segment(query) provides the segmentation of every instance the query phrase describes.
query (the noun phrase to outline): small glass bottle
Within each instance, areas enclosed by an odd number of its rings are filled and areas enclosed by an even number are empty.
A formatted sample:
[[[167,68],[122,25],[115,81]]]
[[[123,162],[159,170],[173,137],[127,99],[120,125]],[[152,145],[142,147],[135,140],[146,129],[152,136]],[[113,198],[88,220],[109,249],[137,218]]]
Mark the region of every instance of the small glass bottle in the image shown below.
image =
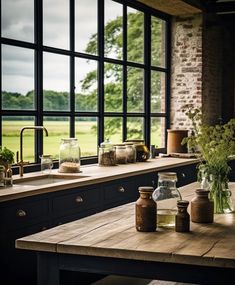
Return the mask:
[[[13,180],[12,175],[13,175],[11,167],[11,165],[8,165],[8,166],[5,172],[5,185],[8,186],[13,186]]]
[[[189,232],[190,230],[190,217],[188,211],[187,213],[187,208],[189,204],[189,201],[183,200],[178,200],[177,203],[178,211],[175,217],[175,231],[178,232]]]
[[[99,166],[115,166],[116,164],[116,153],[115,148],[111,142],[110,142],[109,139],[106,140],[100,144],[98,158],[98,162]]]
[[[210,191],[202,189],[196,189],[196,197],[194,197],[191,201],[191,220],[192,222],[201,223],[211,223],[213,222],[214,214],[214,205],[213,201],[209,200],[208,196]]]
[[[51,173],[51,169],[53,168],[53,161],[51,155],[42,155],[40,156],[41,162],[41,169],[42,173],[49,174]]]
[[[152,232],[156,230],[156,204],[152,199],[153,187],[143,186],[138,188],[140,195],[139,199],[136,202],[135,208],[136,218],[136,229],[137,231],[146,232]]]
[[[0,187],[4,187],[5,185],[5,167],[2,165],[0,165]]]
[[[80,148],[78,144],[78,142],[76,138],[68,138],[64,139],[61,139],[60,149],[59,158],[59,172],[64,173],[76,173],[80,172]]]
[[[124,144],[117,144],[115,145],[116,153],[116,163],[119,164],[126,164],[127,162],[127,158],[126,145]]]
[[[153,193],[153,199],[157,204],[157,226],[160,227],[174,227],[175,225],[175,216],[177,212],[177,201],[182,199],[181,195],[176,186],[177,178],[177,176],[175,172],[159,172],[158,175],[158,186]]]

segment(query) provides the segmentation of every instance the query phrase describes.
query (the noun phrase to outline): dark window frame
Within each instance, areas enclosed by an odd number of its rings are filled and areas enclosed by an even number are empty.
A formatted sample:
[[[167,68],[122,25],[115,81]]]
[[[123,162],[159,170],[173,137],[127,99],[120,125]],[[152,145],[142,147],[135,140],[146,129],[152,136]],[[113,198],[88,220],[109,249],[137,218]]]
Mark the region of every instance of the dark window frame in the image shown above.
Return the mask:
[[[104,117],[119,117],[123,118],[123,138],[125,141],[127,134],[126,123],[128,117],[140,117],[144,118],[144,137],[146,145],[150,146],[150,124],[151,118],[165,118],[166,122],[165,133],[165,146],[166,142],[167,128],[169,128],[170,110],[170,52],[171,16],[155,10],[136,1],[124,0],[112,0],[123,5],[123,60],[108,58],[104,56],[104,0],[98,0],[98,55],[92,55],[81,53],[75,51],[75,0],[70,0],[70,50],[65,50],[47,46],[43,46],[42,33],[43,33],[42,12],[42,0],[34,0],[34,32],[35,42],[31,43],[2,37],[1,33],[1,47],[3,44],[27,48],[35,51],[35,110],[2,110],[2,103],[0,99],[0,118],[1,122],[0,127],[0,135],[2,132],[2,116],[16,116],[25,115],[34,116],[36,125],[43,125],[43,117],[58,116],[66,116],[70,118],[70,137],[74,137],[75,133],[75,119],[80,116],[85,117],[97,117],[98,121],[98,146],[104,139]],[[43,111],[43,80],[43,52],[48,52],[70,56],[70,111]],[[95,59],[98,63],[98,77],[103,79],[98,81],[98,112],[77,112],[75,109],[75,93],[74,89],[75,83],[75,58]],[[107,62],[119,64],[123,66],[123,112],[116,113],[112,112],[104,112],[104,64]],[[144,60],[143,64],[131,62],[127,61],[127,6],[136,9],[144,13]],[[128,113],[126,108],[127,96],[127,66],[140,67],[144,70],[144,92],[145,108],[143,113]],[[151,15],[166,21],[165,39],[166,53],[166,68],[151,66]],[[164,113],[150,113],[150,96],[151,88],[150,84],[151,76],[151,70],[164,72],[166,75],[165,86],[166,90],[165,103],[166,109]],[[43,138],[41,132],[36,132],[35,145],[35,155],[36,163],[32,163],[29,167],[26,167],[26,171],[33,171],[39,169],[39,156],[42,152],[43,148]],[[92,163],[97,162],[97,157],[83,157],[82,164]],[[0,87],[2,91],[2,63],[0,69],[1,78],[0,83]],[[167,148],[158,149],[159,152],[164,152]],[[2,143],[2,135],[0,137],[0,146]],[[1,57],[2,59],[2,47],[0,49]]]

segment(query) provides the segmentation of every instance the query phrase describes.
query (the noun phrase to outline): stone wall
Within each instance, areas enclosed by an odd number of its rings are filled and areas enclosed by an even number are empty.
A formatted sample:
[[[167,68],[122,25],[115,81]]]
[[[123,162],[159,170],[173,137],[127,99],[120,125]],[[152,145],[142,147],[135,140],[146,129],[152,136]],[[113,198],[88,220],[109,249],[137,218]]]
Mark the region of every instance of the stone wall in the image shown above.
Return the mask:
[[[189,121],[183,112],[182,107],[186,104],[191,104],[196,107],[201,107],[202,103],[202,14],[197,14],[195,15],[175,17],[173,20],[172,29],[172,52],[171,75],[172,73],[171,82],[171,92],[170,109],[171,113],[170,124],[170,129],[187,129],[191,126]]]

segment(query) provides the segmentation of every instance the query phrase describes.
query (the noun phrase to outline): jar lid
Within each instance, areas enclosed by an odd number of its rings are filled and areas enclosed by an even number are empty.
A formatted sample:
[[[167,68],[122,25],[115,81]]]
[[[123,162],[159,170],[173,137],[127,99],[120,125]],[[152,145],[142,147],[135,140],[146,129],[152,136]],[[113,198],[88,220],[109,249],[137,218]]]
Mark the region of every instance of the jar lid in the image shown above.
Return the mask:
[[[72,142],[77,141],[77,138],[61,138],[61,141],[66,142]]]
[[[177,202],[177,206],[187,207],[189,205],[189,201],[185,200],[178,200]]]
[[[158,175],[159,179],[164,179],[168,180],[166,179],[171,180],[176,180],[177,182],[177,176],[176,172],[159,172]]]
[[[154,188],[150,186],[141,186],[138,188],[139,192],[153,192],[154,190]]]
[[[106,148],[112,148],[113,146],[112,142],[108,139],[107,139],[99,145],[101,146],[99,147]]]

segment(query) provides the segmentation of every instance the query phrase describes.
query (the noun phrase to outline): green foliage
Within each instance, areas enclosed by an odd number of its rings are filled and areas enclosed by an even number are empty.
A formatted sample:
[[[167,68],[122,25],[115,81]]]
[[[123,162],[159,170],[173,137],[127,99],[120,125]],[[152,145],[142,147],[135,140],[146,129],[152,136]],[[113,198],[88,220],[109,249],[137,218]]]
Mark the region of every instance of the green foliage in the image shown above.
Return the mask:
[[[210,179],[211,175],[216,176],[220,175],[222,180],[227,181],[227,174],[229,173],[230,169],[228,165],[228,161],[235,155],[235,119],[231,119],[230,121],[225,124],[220,124],[210,125],[203,123],[203,117],[200,109],[191,109],[191,106],[186,106],[185,113],[192,122],[192,133],[189,137],[184,139],[182,143],[187,143],[189,148],[192,148],[199,151],[199,157],[203,160],[199,167],[199,176],[203,175]]]
[[[1,161],[8,164],[12,164],[14,161],[14,152],[13,152],[9,149],[5,147],[3,149],[2,146],[0,146],[0,161]]]

